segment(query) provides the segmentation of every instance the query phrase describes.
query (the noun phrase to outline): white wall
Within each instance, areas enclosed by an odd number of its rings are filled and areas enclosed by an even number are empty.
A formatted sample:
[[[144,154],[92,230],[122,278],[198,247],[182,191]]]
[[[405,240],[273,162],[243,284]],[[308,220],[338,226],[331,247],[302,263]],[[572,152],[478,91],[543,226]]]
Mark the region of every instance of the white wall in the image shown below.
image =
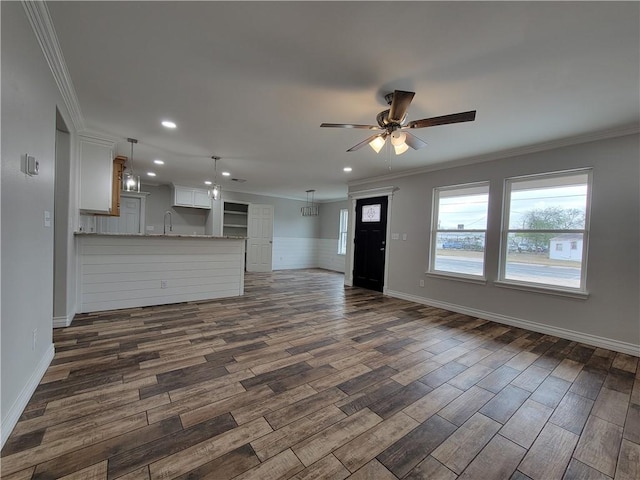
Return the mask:
[[[640,353],[640,165],[639,135],[628,135],[623,137],[597,141],[483,163],[378,181],[351,187],[349,192],[393,185],[399,189],[394,193],[389,219],[391,232],[407,233],[407,240],[390,240],[387,293],[394,295],[532,329],[625,351]],[[587,286],[590,296],[585,300],[504,288],[495,285],[497,266],[504,178],[508,177],[577,168],[593,167],[591,226],[588,251]],[[431,221],[433,187],[490,180],[490,197],[486,255],[487,284],[482,285],[427,276],[429,227]],[[425,280],[424,288],[419,287],[419,280]]]
[[[79,260],[79,312],[91,312],[237,296],[244,292],[244,244],[242,240],[189,237],[125,236],[103,236],[81,235],[77,237]]]
[[[1,435],[3,444],[53,356],[52,331],[53,303],[53,222],[49,228],[44,225],[44,211],[54,213],[54,180],[56,108],[60,110],[67,126],[71,129],[73,125],[21,3],[15,2],[1,2],[2,92],[1,235],[1,271],[3,279],[1,297]],[[30,177],[21,172],[21,156],[28,152],[40,161],[40,175]],[[77,190],[72,182],[70,197],[70,209],[77,209]],[[56,175],[69,175],[69,172],[56,172]],[[71,165],[71,176],[77,167]],[[76,134],[72,131],[72,143]],[[34,330],[36,339],[33,345]]]

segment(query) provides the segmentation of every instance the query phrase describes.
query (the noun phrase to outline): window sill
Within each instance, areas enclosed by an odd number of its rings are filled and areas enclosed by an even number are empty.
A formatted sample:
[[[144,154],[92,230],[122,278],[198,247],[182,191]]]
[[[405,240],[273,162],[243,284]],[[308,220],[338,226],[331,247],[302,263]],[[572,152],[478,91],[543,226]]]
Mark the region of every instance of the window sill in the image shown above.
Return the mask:
[[[477,284],[484,285],[487,283],[486,278],[482,277],[472,276],[460,274],[450,273],[435,271],[429,271],[424,273],[425,275],[436,278],[458,281]]]
[[[586,300],[589,298],[589,293],[575,290],[567,290],[560,288],[556,288],[549,286],[541,286],[529,284],[524,284],[506,281],[495,281],[494,284],[499,287],[519,290],[549,295],[553,295]]]

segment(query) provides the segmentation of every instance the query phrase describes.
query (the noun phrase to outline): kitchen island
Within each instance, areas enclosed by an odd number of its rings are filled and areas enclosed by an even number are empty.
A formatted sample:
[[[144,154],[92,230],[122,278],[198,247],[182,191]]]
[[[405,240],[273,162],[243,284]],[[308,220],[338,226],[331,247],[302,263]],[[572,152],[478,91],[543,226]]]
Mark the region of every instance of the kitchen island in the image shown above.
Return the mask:
[[[226,237],[202,235],[158,234],[105,234],[77,232],[75,236],[78,255],[78,309],[79,313],[148,306],[240,296],[244,293],[245,237]]]

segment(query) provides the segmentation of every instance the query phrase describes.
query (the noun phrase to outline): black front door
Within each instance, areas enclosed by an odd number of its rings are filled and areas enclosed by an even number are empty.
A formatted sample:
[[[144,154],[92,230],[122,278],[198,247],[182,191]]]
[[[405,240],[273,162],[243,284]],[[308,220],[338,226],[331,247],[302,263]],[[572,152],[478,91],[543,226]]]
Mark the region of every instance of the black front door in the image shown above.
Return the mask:
[[[378,291],[383,291],[384,281],[387,209],[388,196],[356,200],[356,215],[354,245],[354,260],[353,283],[356,286]]]

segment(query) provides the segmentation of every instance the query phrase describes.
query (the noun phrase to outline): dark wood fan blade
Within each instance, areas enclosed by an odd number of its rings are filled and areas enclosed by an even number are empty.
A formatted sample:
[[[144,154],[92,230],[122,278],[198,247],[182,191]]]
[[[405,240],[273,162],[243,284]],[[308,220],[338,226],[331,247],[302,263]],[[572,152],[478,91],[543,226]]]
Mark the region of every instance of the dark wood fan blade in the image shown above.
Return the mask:
[[[404,117],[410,104],[416,92],[411,92],[405,91],[395,90],[393,95],[393,99],[391,104],[389,113],[388,117],[390,122],[400,123]]]
[[[359,149],[367,145],[373,140],[377,137],[381,137],[385,140],[387,136],[387,132],[383,132],[385,133],[375,134],[369,137],[363,141],[354,146],[347,150],[347,152],[351,152]]]
[[[408,132],[405,132],[406,136],[405,142],[407,145],[415,150],[421,149],[427,146],[426,142],[425,142],[414,135]]]
[[[405,128],[422,128],[442,125],[456,123],[475,121],[476,111],[470,111],[436,117],[412,121],[407,124]]]
[[[326,123],[322,123],[319,127],[342,128],[367,129],[372,130],[380,130],[382,129],[378,126],[371,125],[353,124],[346,124]]]

